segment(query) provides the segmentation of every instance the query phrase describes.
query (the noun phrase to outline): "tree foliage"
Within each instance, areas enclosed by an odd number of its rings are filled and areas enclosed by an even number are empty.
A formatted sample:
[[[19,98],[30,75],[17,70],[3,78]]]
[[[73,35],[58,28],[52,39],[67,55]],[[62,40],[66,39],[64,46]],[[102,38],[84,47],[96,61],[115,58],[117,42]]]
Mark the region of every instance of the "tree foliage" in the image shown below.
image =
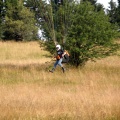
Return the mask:
[[[113,17],[117,17],[115,18],[117,23],[119,26],[120,29],[120,0],[118,0],[118,4],[115,14],[116,16]]]
[[[81,0],[81,4],[83,2],[88,2],[92,5],[94,6],[94,11],[99,11],[104,10],[104,8],[102,4],[101,3],[97,3],[97,0]]]
[[[71,57],[71,63],[76,66],[83,65],[89,60],[95,60],[96,58],[100,58],[108,56],[112,54],[117,50],[118,46],[114,43],[113,38],[115,38],[117,29],[115,25],[113,25],[109,22],[109,18],[105,13],[102,5],[100,4],[96,4],[96,2],[92,2],[83,1],[79,3],[80,2],[69,1],[65,0],[62,4],[56,4],[56,2],[52,0],[50,4],[43,2],[41,4],[37,4],[37,13],[36,15],[40,26],[43,31],[43,34],[46,39],[47,37],[45,44],[46,49],[52,52],[55,47],[54,44],[54,39],[63,46],[67,49],[69,50]],[[54,34],[55,34],[55,38],[54,38]]]
[[[37,20],[37,24],[38,24],[42,32],[43,36],[46,40],[51,40],[55,39],[55,41],[62,43],[64,38],[65,34],[67,34],[67,28],[69,27],[67,27],[69,23],[69,15],[71,11],[70,10],[72,9],[69,9],[70,5],[70,3],[74,0],[65,0],[60,3],[58,3],[58,1],[53,0],[49,1],[49,3],[45,2],[47,1],[35,0],[37,1],[31,0],[27,0],[26,5],[26,6],[31,8],[35,13],[35,16]]]
[[[92,6],[89,2],[85,2],[83,3],[77,4],[75,5],[73,13],[71,15],[71,19],[70,19],[72,24],[70,28],[69,27],[68,37],[66,42],[66,46],[69,50],[72,57],[71,60],[72,64],[77,66],[82,65],[83,65],[89,60],[93,60],[96,58],[100,58],[108,56],[112,54],[117,50],[118,46],[115,44],[114,43],[113,39],[116,35],[116,31],[115,27],[110,24],[109,19],[105,14],[103,11],[95,12],[94,10],[94,6]]]
[[[118,39],[120,36],[120,31],[119,33],[120,29],[120,1],[118,0],[118,5],[116,4],[117,3],[112,0],[109,2],[109,8],[107,10],[107,14],[109,17],[110,24],[111,22],[112,24],[117,26],[118,35]]]
[[[89,2],[93,5],[96,5],[97,1],[98,0],[80,0],[83,2]]]
[[[5,11],[4,6],[5,8],[4,2],[2,1],[0,1],[0,39],[2,39],[3,35],[4,28],[4,24],[2,23],[4,23]]]
[[[35,23],[34,15],[29,9],[23,6],[23,1],[21,0],[20,1],[18,0],[10,1],[12,0],[7,0],[6,3],[6,7],[5,24],[5,28],[4,37],[5,35],[4,39],[8,39],[23,40],[31,40],[37,37],[37,27],[35,25],[36,21]]]
[[[52,19],[53,17],[51,13],[52,13],[51,5],[46,2],[47,1],[35,0],[27,0],[25,6],[31,9],[31,12],[32,10],[35,14],[35,17],[37,21],[37,25],[38,25],[42,33],[43,37],[47,40],[51,40],[53,37],[54,36],[53,33],[54,26],[53,25],[53,21]]]
[[[112,1],[114,0],[111,0],[109,3],[109,9],[107,9],[107,13],[110,18],[110,22],[114,24],[117,22],[117,15],[116,17],[117,13],[117,10],[118,12],[117,7],[117,6],[115,2]]]

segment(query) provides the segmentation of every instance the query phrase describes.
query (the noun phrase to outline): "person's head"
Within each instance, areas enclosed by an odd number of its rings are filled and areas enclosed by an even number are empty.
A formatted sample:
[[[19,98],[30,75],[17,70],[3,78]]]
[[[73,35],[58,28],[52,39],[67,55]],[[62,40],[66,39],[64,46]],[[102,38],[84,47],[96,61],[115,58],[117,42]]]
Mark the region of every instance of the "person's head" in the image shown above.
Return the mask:
[[[60,45],[56,45],[56,49],[57,51],[61,49],[61,46]]]

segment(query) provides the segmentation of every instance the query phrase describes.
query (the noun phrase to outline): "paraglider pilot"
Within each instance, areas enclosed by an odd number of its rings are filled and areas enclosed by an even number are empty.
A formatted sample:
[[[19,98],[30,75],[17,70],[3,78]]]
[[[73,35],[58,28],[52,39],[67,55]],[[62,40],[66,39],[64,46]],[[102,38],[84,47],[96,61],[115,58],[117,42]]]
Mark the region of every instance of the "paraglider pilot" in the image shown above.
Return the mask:
[[[64,54],[65,54],[63,50],[62,50],[60,45],[56,45],[57,54],[56,58],[56,62],[55,62],[53,67],[52,70],[48,71],[53,73],[55,70],[57,65],[58,65],[62,68],[63,74],[65,72],[65,68],[63,67],[62,62]]]

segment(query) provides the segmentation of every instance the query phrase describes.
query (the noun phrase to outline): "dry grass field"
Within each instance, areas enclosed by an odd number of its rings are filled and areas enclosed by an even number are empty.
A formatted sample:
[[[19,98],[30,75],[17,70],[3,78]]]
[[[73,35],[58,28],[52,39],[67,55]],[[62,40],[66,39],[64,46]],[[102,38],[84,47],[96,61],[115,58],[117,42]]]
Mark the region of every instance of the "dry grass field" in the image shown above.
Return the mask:
[[[120,57],[114,56],[103,59],[96,62],[88,62],[85,67],[81,69],[77,69],[68,65],[66,67],[67,69],[65,73],[62,73],[61,69],[58,67],[54,73],[49,73],[48,70],[49,66],[52,66],[51,58],[49,53],[41,49],[39,43],[35,42],[24,42],[26,43],[18,42],[0,42],[0,120],[120,120]]]

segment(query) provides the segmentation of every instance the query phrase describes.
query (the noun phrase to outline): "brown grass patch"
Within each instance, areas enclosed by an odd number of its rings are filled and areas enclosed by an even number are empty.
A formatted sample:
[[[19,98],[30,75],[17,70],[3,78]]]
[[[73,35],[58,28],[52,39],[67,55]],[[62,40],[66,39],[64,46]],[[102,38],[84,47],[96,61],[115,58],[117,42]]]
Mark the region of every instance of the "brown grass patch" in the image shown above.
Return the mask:
[[[4,43],[0,43],[0,51],[6,47],[5,51],[1,52],[2,56],[0,59],[0,119],[3,120],[119,120],[120,118],[120,74],[120,58],[116,56],[106,58],[98,61],[94,63],[88,62],[86,66],[82,69],[77,69],[72,67],[66,66],[67,69],[64,75],[59,67],[58,67],[54,73],[49,73],[47,70],[54,64],[51,62],[45,63],[46,61],[50,61],[49,54],[48,52],[39,49],[39,44],[35,42],[25,43],[9,43]],[[20,49],[23,52],[16,52]],[[37,53],[39,56],[35,57]],[[12,56],[12,50],[14,54]],[[10,57],[6,57],[7,54]],[[16,51],[13,50],[17,49]]]

